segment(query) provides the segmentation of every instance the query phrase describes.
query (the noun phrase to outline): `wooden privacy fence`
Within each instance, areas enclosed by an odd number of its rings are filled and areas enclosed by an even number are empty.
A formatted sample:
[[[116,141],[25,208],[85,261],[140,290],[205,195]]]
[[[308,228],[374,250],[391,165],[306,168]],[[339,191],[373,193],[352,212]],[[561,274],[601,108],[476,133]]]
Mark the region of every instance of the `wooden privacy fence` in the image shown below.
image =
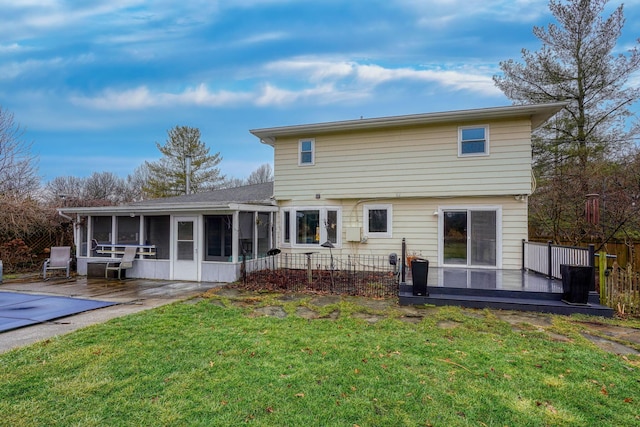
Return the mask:
[[[309,253],[307,254],[280,254],[262,259],[262,264],[257,270],[247,273],[243,281],[244,288],[255,290],[284,291],[293,292],[316,292],[373,297],[392,297],[397,296],[399,288],[399,272],[396,266],[390,265],[388,257],[384,256],[358,255],[348,255],[339,257],[328,254]]]
[[[601,301],[606,305],[617,310],[620,314],[632,314],[636,315],[640,314],[640,273],[634,272],[631,264],[625,268],[621,268],[615,261],[612,268],[607,270],[604,293],[605,301]]]

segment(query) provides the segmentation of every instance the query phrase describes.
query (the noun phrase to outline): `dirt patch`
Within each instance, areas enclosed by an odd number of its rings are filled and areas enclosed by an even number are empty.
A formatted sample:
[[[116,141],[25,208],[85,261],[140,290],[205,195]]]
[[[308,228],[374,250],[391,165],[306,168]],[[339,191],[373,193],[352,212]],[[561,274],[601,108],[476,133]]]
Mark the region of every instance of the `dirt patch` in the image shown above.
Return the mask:
[[[336,320],[339,318],[340,314],[340,310],[334,310],[327,315],[325,315],[318,318],[321,319],[325,319]]]
[[[296,310],[296,315],[305,319],[315,319],[319,318],[319,314],[314,310],[310,309],[306,307],[297,307]]]
[[[267,306],[263,307],[257,308],[253,311],[254,315],[260,316],[264,316],[280,318],[286,318],[287,314],[283,307],[279,306]]]
[[[556,333],[546,331],[547,335],[551,338],[551,340],[558,342],[564,342],[569,343],[574,341],[570,338]]]
[[[445,321],[441,321],[436,324],[439,328],[446,329],[454,329],[460,326],[462,324],[461,323],[453,321],[447,320]]]
[[[630,355],[628,354],[636,355],[640,354],[637,350],[616,342],[600,337],[584,333],[580,334],[593,343],[601,349],[608,352],[617,354],[622,355]]]
[[[246,293],[239,290],[235,288],[229,287],[219,287],[221,288],[216,288],[214,291],[216,295],[223,297],[230,298],[238,298],[244,295],[246,295]]]
[[[297,302],[308,298],[308,296],[303,294],[285,294],[277,298],[279,301],[288,302]]]
[[[184,301],[184,304],[193,305],[194,305],[206,299],[201,297],[197,297],[195,298],[189,299]]]
[[[497,313],[496,316],[500,319],[507,322],[513,326],[517,326],[521,324],[526,324],[538,327],[543,329],[551,325],[551,319],[548,317],[543,315],[523,312],[524,313]]]
[[[614,326],[594,323],[581,323],[587,331],[596,331],[600,334],[624,341],[634,344],[640,345],[640,330],[638,329]]]
[[[389,309],[398,305],[396,300],[392,299],[377,299],[354,297],[350,297],[346,300],[374,311],[385,311]]]
[[[338,295],[324,295],[322,296],[314,297],[310,302],[310,304],[318,307],[322,307],[330,305],[337,304],[341,301],[341,297]]]
[[[210,304],[223,308],[226,308],[226,306],[222,301],[215,299],[210,301]]]
[[[376,323],[381,320],[385,318],[387,316],[376,315],[378,314],[360,313],[355,313],[350,316],[357,319],[360,319],[372,324]]]

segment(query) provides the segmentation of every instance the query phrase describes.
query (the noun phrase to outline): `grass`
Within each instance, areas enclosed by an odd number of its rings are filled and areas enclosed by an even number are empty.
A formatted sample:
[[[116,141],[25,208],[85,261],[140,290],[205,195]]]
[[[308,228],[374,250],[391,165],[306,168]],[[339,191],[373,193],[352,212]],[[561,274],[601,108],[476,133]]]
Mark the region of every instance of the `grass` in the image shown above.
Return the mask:
[[[553,316],[548,331],[568,337],[568,341],[555,340],[547,331],[525,324],[515,329],[489,310],[471,311],[450,307],[425,310],[426,315],[418,324],[405,321],[397,307],[370,309],[354,298],[321,307],[314,306],[311,297],[286,301],[273,294],[232,299],[213,294],[199,302],[179,303],[122,318],[0,355],[0,425],[5,426],[142,426],[230,426],[245,425],[268,426],[593,426],[623,426],[640,424],[640,357],[620,356],[601,351],[580,335],[586,319]],[[287,318],[256,316],[256,307],[282,305]],[[302,307],[314,309],[322,318],[307,320],[294,314]],[[384,315],[383,319],[372,324],[357,313]],[[631,326],[640,327],[637,321],[629,321]]]

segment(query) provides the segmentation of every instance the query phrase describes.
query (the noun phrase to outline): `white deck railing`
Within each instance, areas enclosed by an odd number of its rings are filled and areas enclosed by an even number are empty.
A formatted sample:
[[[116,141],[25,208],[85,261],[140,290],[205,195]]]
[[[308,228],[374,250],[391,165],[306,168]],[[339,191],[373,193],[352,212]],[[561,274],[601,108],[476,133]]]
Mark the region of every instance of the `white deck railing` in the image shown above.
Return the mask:
[[[560,266],[563,264],[571,265],[590,266],[594,266],[594,246],[584,247],[578,247],[555,245],[550,242],[546,243],[539,243],[523,241],[523,269],[546,275],[550,278],[562,279],[562,274]]]

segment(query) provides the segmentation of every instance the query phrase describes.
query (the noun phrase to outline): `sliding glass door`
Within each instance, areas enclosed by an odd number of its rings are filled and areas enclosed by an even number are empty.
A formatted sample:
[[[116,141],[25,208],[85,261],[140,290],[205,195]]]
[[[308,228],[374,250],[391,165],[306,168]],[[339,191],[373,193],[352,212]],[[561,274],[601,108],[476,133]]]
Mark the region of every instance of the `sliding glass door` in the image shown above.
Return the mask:
[[[442,229],[442,259],[444,265],[496,267],[498,259],[498,215],[496,209],[443,209]]]

